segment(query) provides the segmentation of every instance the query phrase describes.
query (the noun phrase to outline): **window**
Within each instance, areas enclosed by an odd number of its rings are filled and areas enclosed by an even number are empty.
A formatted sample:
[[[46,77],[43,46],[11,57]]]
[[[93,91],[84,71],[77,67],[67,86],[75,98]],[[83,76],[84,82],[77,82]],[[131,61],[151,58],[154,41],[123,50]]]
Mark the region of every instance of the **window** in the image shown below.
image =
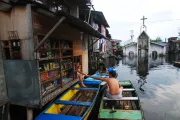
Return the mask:
[[[1,42],[2,50],[2,54],[3,52],[2,57],[4,59],[21,59],[21,47],[20,40],[11,40],[9,41],[3,41]]]

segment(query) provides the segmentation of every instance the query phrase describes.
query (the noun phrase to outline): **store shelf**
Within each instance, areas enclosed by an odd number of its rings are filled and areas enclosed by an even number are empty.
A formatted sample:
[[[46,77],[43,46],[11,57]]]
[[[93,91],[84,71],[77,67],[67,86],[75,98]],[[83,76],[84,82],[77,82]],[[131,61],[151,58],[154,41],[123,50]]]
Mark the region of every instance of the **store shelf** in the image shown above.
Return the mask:
[[[47,49],[41,48],[37,51],[41,52],[44,51],[42,52],[46,51],[44,52],[53,51],[59,51],[61,49],[57,48],[53,48]]]
[[[62,58],[69,58],[74,56],[61,56],[63,57],[59,57]]]
[[[71,48],[60,48],[63,50],[74,50]]]
[[[61,85],[57,85],[57,86],[43,93],[42,94],[43,97],[49,94],[60,87],[61,87]]]
[[[72,69],[74,68],[68,68],[70,69],[61,70],[61,72],[67,71]]]
[[[63,85],[67,84],[68,83],[74,79],[72,78],[63,78],[62,81]]]
[[[59,59],[59,57],[50,57],[48,58],[40,58],[39,61],[51,60],[55,59]]]
[[[58,68],[53,68],[55,69],[51,69],[47,71],[40,72],[41,74],[52,71],[60,69]]]
[[[44,84],[55,80],[61,77],[59,76],[61,75],[59,75],[54,77],[41,81],[41,84]]]

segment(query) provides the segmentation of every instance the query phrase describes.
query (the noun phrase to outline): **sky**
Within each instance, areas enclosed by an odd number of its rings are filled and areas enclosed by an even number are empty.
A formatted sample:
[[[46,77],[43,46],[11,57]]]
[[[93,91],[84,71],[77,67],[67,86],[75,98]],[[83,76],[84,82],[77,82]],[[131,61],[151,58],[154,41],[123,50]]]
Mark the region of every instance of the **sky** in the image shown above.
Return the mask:
[[[131,32],[129,31],[133,30],[134,32],[134,41],[136,41],[140,33],[140,28],[142,25],[142,20],[140,20],[143,16],[143,15],[148,19],[144,22],[147,27],[147,33],[151,39],[156,39],[157,37],[161,37],[165,42],[165,38],[173,37],[177,37],[180,30],[178,30],[180,27],[180,0],[92,0],[92,2],[96,11],[102,11],[107,21],[110,26],[108,29],[113,39],[118,39],[123,41],[121,42],[124,42],[130,39]]]

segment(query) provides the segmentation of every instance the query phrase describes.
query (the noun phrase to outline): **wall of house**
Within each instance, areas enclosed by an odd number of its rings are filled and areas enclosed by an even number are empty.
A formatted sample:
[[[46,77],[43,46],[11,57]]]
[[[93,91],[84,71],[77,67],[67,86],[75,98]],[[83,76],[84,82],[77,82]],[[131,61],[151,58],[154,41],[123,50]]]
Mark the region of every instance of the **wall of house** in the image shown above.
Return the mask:
[[[92,38],[94,43],[95,41],[96,43],[93,44],[93,52],[99,52],[100,50],[99,51],[100,45],[100,40],[96,39],[94,37]],[[99,41],[97,41],[97,40],[98,40]]]
[[[17,30],[18,34],[20,39],[28,39],[29,36],[28,35],[27,23],[28,24],[27,18],[27,14],[26,7],[22,6],[16,6],[15,8],[14,6],[10,12],[1,12],[0,10],[0,18],[1,16],[0,23],[0,40],[9,40],[8,30],[9,31],[13,31]]]
[[[132,51],[136,57],[137,53],[137,44],[136,44],[126,47],[123,48],[123,55],[128,56],[129,56],[129,52],[131,52]]]
[[[162,46],[161,46],[154,44],[151,43],[150,46],[150,54],[152,57],[152,52],[155,51],[157,51],[158,56],[160,54],[165,54],[166,52],[164,51],[166,51],[164,47]]]
[[[106,40],[108,41],[106,41],[107,47],[107,51],[110,51],[112,54],[112,45],[111,41]]]
[[[11,9],[12,10],[8,12],[4,12],[0,11],[0,40],[10,40],[8,31],[17,31],[19,39],[21,40],[21,47],[22,59],[26,60],[30,60],[34,59],[33,54],[33,45],[32,38],[33,40],[32,31],[32,27],[31,10],[31,6],[29,5],[25,5],[27,6],[16,6]]]

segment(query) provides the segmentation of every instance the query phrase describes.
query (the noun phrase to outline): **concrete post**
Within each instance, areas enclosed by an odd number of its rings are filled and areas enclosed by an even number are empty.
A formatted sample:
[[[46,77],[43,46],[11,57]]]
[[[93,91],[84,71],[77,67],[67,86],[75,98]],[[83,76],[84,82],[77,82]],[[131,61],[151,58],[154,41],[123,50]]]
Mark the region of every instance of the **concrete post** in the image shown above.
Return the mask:
[[[27,108],[27,120],[33,120],[33,109],[31,108]]]

